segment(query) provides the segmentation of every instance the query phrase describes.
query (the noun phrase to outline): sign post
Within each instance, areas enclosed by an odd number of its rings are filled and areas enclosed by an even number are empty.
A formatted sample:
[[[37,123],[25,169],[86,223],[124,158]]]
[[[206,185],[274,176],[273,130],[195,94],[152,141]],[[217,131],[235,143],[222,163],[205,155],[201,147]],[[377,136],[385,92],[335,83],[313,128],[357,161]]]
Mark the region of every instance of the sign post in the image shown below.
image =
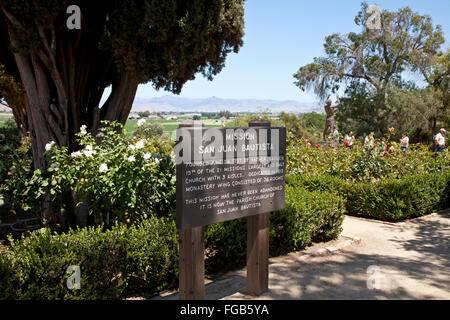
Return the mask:
[[[177,130],[177,142],[174,149],[177,167],[177,217],[176,222],[180,237],[180,268],[179,281],[180,299],[190,299],[195,300],[204,299],[205,294],[204,281],[204,226],[215,223],[247,217],[247,294],[260,295],[268,290],[269,224],[269,213],[285,208],[285,178],[286,128],[270,127],[269,121],[251,121],[248,128],[204,128],[201,122],[190,121],[181,125]]]
[[[268,269],[269,247],[269,241],[270,223],[269,218],[270,212],[266,212],[261,214],[248,217],[247,220],[247,280],[246,284],[247,290],[247,294],[257,296],[259,296],[263,293],[268,291]],[[270,127],[270,121],[251,121],[249,124],[250,127]]]
[[[181,300],[203,300],[205,296],[204,275],[204,227],[194,227],[196,228],[181,229],[179,235],[179,296]]]
[[[179,229],[179,294],[180,300],[203,300],[205,296],[204,275],[204,251],[205,247],[204,242],[204,226],[194,227],[195,228]],[[194,128],[194,125],[199,125],[193,121],[187,121],[179,125],[179,128]],[[180,175],[181,178],[181,171],[177,170],[177,182]],[[202,123],[200,127],[204,127]],[[177,187],[177,195],[179,191]]]

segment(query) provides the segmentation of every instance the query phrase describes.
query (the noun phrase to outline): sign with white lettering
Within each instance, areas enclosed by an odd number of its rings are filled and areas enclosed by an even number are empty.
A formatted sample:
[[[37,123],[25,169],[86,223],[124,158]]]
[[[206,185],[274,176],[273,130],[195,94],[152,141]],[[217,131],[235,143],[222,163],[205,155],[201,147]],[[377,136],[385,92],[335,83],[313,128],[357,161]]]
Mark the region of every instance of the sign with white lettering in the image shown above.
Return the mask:
[[[285,167],[286,145],[286,129],[281,127],[216,128],[190,127],[177,128],[177,143],[175,147],[175,152],[177,164],[177,228],[182,229],[197,227],[283,209],[285,205]]]

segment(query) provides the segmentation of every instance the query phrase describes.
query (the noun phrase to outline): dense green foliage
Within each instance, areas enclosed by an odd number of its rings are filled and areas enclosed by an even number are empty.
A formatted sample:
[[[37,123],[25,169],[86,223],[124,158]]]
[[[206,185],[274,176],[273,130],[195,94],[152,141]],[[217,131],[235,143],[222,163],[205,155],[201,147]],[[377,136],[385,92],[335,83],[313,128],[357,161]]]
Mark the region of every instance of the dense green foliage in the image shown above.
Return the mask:
[[[404,177],[400,179],[387,179],[378,181],[373,183],[355,182],[346,181],[335,176],[325,175],[316,175],[308,176],[302,175],[290,176],[287,180],[288,184],[296,188],[304,188],[308,190],[312,190],[328,192],[332,192],[344,198],[346,202],[346,213],[388,221],[395,221],[422,216],[438,210],[445,209],[450,206],[449,198],[450,182],[450,172],[446,172],[425,174],[415,174]]]
[[[49,166],[44,170],[32,170],[29,148],[25,142],[19,149],[16,143],[6,143],[1,146],[3,152],[0,157],[0,192],[17,207],[39,213],[47,194],[51,195],[52,214],[46,222],[56,224],[64,218],[66,201],[65,195],[75,190],[79,198],[78,204],[88,204],[94,225],[104,222],[114,223],[114,221],[130,222],[154,214],[161,216],[169,216],[174,208],[175,194],[175,166],[171,156],[171,142],[166,140],[136,137],[128,139],[125,132],[118,133],[116,129],[121,126],[116,123],[106,124],[95,138],[87,132],[78,133],[79,150],[68,155],[67,148],[59,148],[49,143],[47,147],[46,155]]]
[[[109,299],[118,298],[137,289],[153,291],[176,285],[178,270],[178,241],[175,223],[170,219],[152,217],[138,224],[128,227],[121,225],[115,226],[106,231],[101,227],[70,231],[63,234],[56,234],[47,229],[43,229],[33,232],[27,237],[20,240],[11,240],[10,246],[5,250],[0,252],[0,299]],[[81,288],[73,290],[67,288],[66,281],[70,275],[65,272],[70,265],[80,266],[81,272]]]
[[[428,214],[436,210],[444,209],[449,207],[448,197],[450,172],[450,159],[448,149],[435,158],[428,148],[422,145],[411,145],[405,154],[401,151],[398,143],[390,141],[395,130],[392,130],[378,143],[366,147],[358,143],[351,149],[341,145],[336,148],[312,148],[306,147],[304,142],[293,139],[289,137],[287,149],[287,184],[295,188],[305,188],[310,191],[319,191],[332,192],[344,198],[346,202],[346,213],[379,219],[393,221],[416,217]],[[382,144],[390,146],[389,152]]]

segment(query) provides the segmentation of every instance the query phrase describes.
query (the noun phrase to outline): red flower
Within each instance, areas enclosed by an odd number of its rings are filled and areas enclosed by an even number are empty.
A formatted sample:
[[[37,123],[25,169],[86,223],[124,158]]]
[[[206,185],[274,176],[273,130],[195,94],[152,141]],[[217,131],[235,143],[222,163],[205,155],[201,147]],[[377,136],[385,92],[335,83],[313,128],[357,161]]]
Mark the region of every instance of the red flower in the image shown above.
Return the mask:
[[[346,142],[345,140],[344,145],[348,147],[349,146],[349,142],[347,140]]]
[[[320,148],[320,144],[318,144],[314,147],[316,148]]]

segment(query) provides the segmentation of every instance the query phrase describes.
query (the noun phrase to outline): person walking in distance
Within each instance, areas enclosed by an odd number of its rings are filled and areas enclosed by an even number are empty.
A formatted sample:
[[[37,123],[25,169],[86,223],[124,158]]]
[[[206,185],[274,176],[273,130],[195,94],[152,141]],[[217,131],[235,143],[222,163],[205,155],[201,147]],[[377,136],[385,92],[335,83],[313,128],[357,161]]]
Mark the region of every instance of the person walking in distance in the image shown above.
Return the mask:
[[[400,141],[401,150],[402,150],[404,156],[406,156],[406,152],[409,146],[409,136],[408,138],[407,133],[403,133],[401,138]]]
[[[436,153],[434,156],[435,159],[445,148],[445,136],[446,130],[443,128],[441,128],[439,133],[437,134],[436,135],[434,139],[436,144]]]

